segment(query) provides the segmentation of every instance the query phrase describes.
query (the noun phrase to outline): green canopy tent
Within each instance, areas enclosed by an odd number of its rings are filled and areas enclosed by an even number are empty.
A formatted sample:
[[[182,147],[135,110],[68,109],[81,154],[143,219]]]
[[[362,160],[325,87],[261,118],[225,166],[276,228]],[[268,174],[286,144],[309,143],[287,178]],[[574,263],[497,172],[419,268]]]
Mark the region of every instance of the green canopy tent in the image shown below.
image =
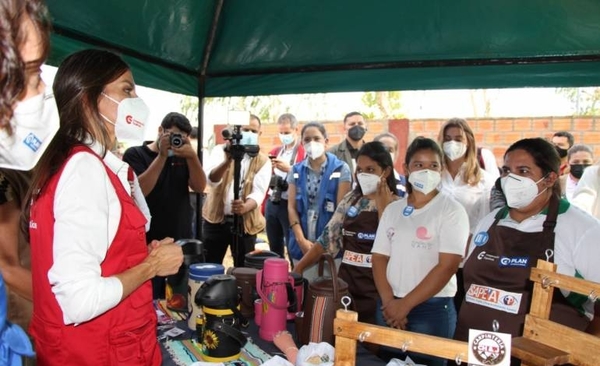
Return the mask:
[[[245,0],[47,0],[54,26],[50,63],[56,65],[68,54],[86,47],[106,47],[121,53],[132,66],[136,80],[141,85],[190,95],[215,96],[230,96],[368,90],[395,90],[543,86],[579,86],[600,85],[600,0],[506,0],[502,1],[472,0],[431,0],[427,1],[381,0],[370,2],[355,0],[335,1]]]
[[[121,54],[130,64],[138,84],[184,94],[205,97],[373,90],[449,89],[454,88],[594,86],[600,84],[600,0],[453,0],[378,0],[369,2],[357,0],[79,0],[47,0],[54,26],[50,64],[57,65],[69,54],[80,49],[95,47],[109,48]],[[202,125],[202,102],[198,121]]]

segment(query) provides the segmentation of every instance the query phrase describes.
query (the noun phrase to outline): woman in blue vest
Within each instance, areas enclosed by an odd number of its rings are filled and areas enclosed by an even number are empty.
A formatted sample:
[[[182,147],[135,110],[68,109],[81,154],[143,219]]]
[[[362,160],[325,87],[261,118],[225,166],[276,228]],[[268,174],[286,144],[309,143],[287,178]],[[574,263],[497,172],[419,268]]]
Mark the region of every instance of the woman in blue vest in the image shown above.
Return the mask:
[[[303,161],[294,165],[292,169],[292,174],[288,175],[288,197],[288,213],[291,231],[288,246],[288,251],[295,265],[307,251],[313,246],[315,241],[320,235],[332,216],[339,202],[351,188],[351,174],[348,165],[332,154],[324,152],[328,141],[326,131],[322,123],[310,122],[303,127],[301,133],[301,140],[306,152],[307,158]],[[316,264],[304,270],[304,276],[309,282],[317,276]]]

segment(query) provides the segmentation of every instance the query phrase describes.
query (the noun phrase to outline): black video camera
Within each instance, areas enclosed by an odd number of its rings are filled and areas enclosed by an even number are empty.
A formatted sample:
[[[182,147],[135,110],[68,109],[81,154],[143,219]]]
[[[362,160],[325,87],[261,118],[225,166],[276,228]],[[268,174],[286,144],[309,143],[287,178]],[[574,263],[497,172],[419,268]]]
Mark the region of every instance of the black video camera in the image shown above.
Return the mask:
[[[170,136],[170,145],[173,147],[179,148],[179,147],[183,146],[185,141],[182,135],[183,134],[175,133],[171,133]]]
[[[260,148],[258,145],[242,145],[240,142],[242,138],[241,127],[240,125],[235,125],[232,130],[227,128],[222,130],[221,134],[224,140],[229,141],[229,144],[226,145],[224,151],[230,154],[234,160],[242,160],[245,153],[251,157],[254,157],[258,155]]]
[[[289,185],[285,179],[277,175],[273,175],[270,181],[269,187],[270,187],[272,191],[270,197],[271,202],[276,205],[280,204],[282,192],[287,191]]]

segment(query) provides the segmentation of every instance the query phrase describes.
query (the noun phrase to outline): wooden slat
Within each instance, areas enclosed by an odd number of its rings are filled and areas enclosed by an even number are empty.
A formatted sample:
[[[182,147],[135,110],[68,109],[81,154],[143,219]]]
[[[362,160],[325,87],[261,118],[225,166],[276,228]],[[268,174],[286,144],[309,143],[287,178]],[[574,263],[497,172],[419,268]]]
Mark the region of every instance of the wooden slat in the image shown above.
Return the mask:
[[[530,310],[530,314],[541,318],[548,319],[550,314],[552,299],[553,287],[545,287],[539,282],[534,282],[534,286]],[[557,265],[546,261],[538,260],[537,265],[537,269],[542,269],[554,274],[557,267]]]
[[[334,364],[336,366],[355,366],[357,349],[357,341],[351,338],[347,338],[340,336],[335,332],[336,326],[334,320],[334,334],[336,334],[335,343],[335,348],[336,348]],[[358,317],[358,312],[350,311],[340,309],[336,313],[336,319],[357,323]]]
[[[600,283],[597,283],[566,275],[560,274],[546,270],[532,267],[530,279],[540,284],[545,276],[552,281],[558,281],[558,283],[551,286],[588,296],[593,291],[598,298],[600,298]]]
[[[336,336],[336,359],[338,352],[338,338],[343,337],[358,340],[362,332],[369,332],[370,336],[364,340],[368,342],[401,349],[404,344],[408,345],[407,350],[411,351],[453,360],[459,355],[462,363],[465,364],[468,362],[468,343],[439,337],[438,337],[379,326],[336,318],[334,321],[334,333]]]
[[[551,366],[564,364],[570,361],[569,353],[563,351],[523,337],[512,338],[511,355],[518,358],[523,361],[523,364],[534,366]]]
[[[596,366],[600,365],[600,338],[548,320],[527,315],[525,321],[525,326],[524,337],[563,351],[570,354],[570,363],[583,366]]]

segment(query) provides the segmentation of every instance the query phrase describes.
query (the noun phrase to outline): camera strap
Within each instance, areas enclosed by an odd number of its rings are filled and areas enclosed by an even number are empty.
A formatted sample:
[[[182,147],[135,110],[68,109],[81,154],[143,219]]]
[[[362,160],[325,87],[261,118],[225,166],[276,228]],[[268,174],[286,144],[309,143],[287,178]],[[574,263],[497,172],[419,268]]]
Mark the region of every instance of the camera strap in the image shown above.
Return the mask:
[[[299,142],[297,142],[294,146],[292,150],[292,154],[289,162],[290,166],[294,165],[297,156],[299,144]],[[283,155],[286,151],[285,145],[284,145],[280,147],[277,153],[278,158],[279,157],[283,156]]]

